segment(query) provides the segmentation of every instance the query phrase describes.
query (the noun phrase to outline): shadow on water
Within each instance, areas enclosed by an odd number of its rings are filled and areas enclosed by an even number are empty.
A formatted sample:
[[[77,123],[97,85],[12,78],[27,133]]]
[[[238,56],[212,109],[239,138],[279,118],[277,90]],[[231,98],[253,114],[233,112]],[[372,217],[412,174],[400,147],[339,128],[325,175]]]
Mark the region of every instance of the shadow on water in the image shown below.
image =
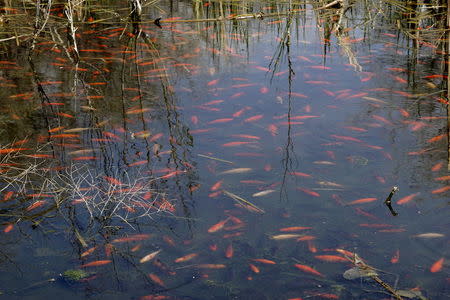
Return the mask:
[[[421,298],[437,299],[448,293],[446,271],[448,267],[448,223],[446,215],[450,159],[448,98],[449,8],[445,1],[412,2],[408,1],[318,1],[313,4],[301,1],[212,1],[58,1],[3,1],[0,11],[0,76],[1,96],[0,219],[2,227],[1,256],[3,296],[13,299],[59,297],[70,298],[197,299],[278,299],[283,298],[346,299]],[[394,217],[383,203],[393,186],[401,187],[390,203],[398,215]]]

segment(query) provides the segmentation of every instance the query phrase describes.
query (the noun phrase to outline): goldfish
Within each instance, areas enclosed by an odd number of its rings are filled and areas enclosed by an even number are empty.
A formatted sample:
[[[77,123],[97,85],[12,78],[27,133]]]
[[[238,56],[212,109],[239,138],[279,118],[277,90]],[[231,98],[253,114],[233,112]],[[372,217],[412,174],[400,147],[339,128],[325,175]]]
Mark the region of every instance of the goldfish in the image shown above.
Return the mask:
[[[298,268],[300,270],[304,271],[304,272],[319,276],[324,277],[324,275],[316,270],[308,266],[299,264],[294,264],[294,267]]]
[[[277,263],[271,260],[265,259],[257,258],[255,259],[251,259],[254,261],[266,264],[275,264]]]
[[[159,250],[153,252],[145,256],[140,259],[140,263],[144,263],[149,261],[156,257],[162,250],[163,249],[159,249]]]
[[[358,199],[348,203],[349,205],[358,204],[372,202],[377,200],[377,198],[360,198],[362,199]]]
[[[1,201],[1,202],[5,202],[11,199],[14,194],[14,192],[13,191],[9,191],[7,192],[6,192]]]
[[[27,150],[31,150],[28,148],[3,148],[5,149],[0,149],[0,154],[4,154],[20,151]]]
[[[95,261],[84,264],[79,267],[83,267],[81,268],[85,267],[89,267],[100,266],[108,264],[112,262],[111,260],[97,260],[99,261]]]
[[[441,134],[436,136],[435,136],[427,140],[428,143],[431,143],[439,141],[445,138],[446,136],[446,134]]]
[[[252,264],[249,264],[249,267],[252,272],[256,273],[260,273],[260,271],[258,267]]]
[[[14,226],[13,224],[9,224],[4,228],[3,232],[4,230],[4,233],[7,233],[11,231],[14,227]]]
[[[444,258],[442,258],[433,263],[431,267],[430,268],[430,272],[434,273],[437,272],[441,271],[442,268],[444,263]]]
[[[228,258],[228,259],[233,257],[234,250],[232,246],[232,244],[229,244],[225,251],[225,257]]]
[[[363,128],[351,126],[344,126],[344,128],[355,131],[362,132],[367,132],[367,130]]]
[[[222,264],[200,264],[195,266],[198,268],[209,269],[221,269],[226,268],[226,265]]]
[[[400,251],[398,250],[397,249],[394,255],[391,259],[392,260],[390,260],[392,264],[398,263],[399,261],[400,255]]]
[[[259,120],[263,118],[263,115],[262,114],[258,114],[260,115],[256,115],[245,119],[244,120],[245,123],[252,122]]]
[[[186,172],[185,170],[176,170],[159,177],[159,179],[165,179],[170,178],[175,176]]]
[[[174,260],[175,263],[179,263],[188,261],[194,258],[199,255],[196,253],[193,253],[186,255],[178,258]]]
[[[316,255],[315,258],[328,262],[348,262],[348,259],[345,258],[340,256],[334,255]]]
[[[261,137],[251,135],[243,134],[232,134],[234,135],[230,135],[234,137],[244,138],[251,139],[255,139],[259,140],[260,138]]]
[[[347,136],[335,135],[331,135],[331,137],[338,139],[349,141],[357,142],[361,142],[362,143],[363,141],[359,139],[353,137]]]
[[[41,206],[47,202],[44,200],[40,200],[38,201],[37,201],[28,206],[25,210],[28,211],[30,211]]]
[[[155,274],[152,273],[148,274],[148,277],[155,283],[163,287],[165,287],[165,283]]]
[[[245,145],[252,144],[255,142],[245,141],[234,141],[236,142],[231,142],[223,144],[221,145],[224,147],[231,147]]]
[[[304,235],[296,239],[296,241],[311,241],[317,238],[314,236],[308,235]]]
[[[227,218],[223,220],[210,227],[208,230],[209,233],[213,233],[218,231],[222,229],[223,229],[224,225],[227,223],[230,218]]]
[[[115,243],[118,243],[134,241],[139,241],[148,239],[153,236],[150,234],[138,234],[134,235],[126,237],[115,239],[111,242]]]
[[[316,192],[306,188],[296,187],[296,189],[301,191],[309,195],[316,197],[320,197],[320,194]]]
[[[284,232],[290,232],[297,231],[301,230],[312,229],[312,227],[294,226],[290,227],[280,228],[279,231]]]
[[[308,174],[301,172],[291,172],[290,174],[300,177],[309,177],[307,178],[313,177],[309,174]]]
[[[95,251],[97,247],[93,247],[89,249],[84,252],[80,255],[80,257],[84,257],[89,255]]]
[[[415,198],[416,196],[420,194],[420,192],[416,192],[418,193],[414,193],[410,195],[404,197],[398,200],[397,203],[398,204],[400,205],[405,204],[409,202]]]
[[[235,119],[231,118],[220,118],[222,119],[217,119],[209,122],[206,124],[213,124],[224,123],[229,122]]]
[[[234,115],[231,116],[236,117],[240,117],[246,110],[250,109],[249,107],[245,107],[241,109],[240,110],[232,114]]]
[[[123,183],[117,179],[116,179],[112,177],[107,176],[103,176],[103,178],[111,184],[116,185],[123,185]]]
[[[207,86],[214,86],[215,85],[220,81],[217,79],[213,80],[212,80],[207,83]]]
[[[223,180],[220,180],[216,182],[210,189],[211,191],[215,191],[219,190],[223,183]]]
[[[431,191],[432,194],[437,194],[445,192],[449,190],[450,190],[450,186],[444,186],[444,187],[436,189]]]

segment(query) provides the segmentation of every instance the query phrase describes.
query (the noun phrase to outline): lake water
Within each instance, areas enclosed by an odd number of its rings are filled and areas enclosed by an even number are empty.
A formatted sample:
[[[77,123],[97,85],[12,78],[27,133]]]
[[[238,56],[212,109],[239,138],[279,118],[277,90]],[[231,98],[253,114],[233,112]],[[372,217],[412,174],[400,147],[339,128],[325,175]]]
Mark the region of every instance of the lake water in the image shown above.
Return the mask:
[[[272,15],[287,10],[288,4],[226,4],[203,2],[162,2],[144,8],[143,22],[134,28],[125,21],[128,13],[126,3],[85,8],[85,23],[77,23],[78,64],[65,42],[66,28],[57,22],[63,9],[56,7],[50,19],[52,25],[41,33],[28,60],[30,40],[5,42],[0,63],[1,107],[1,196],[0,201],[1,247],[0,297],[7,299],[286,299],[390,299],[387,289],[376,283],[376,278],[403,294],[420,291],[427,299],[444,299],[449,292],[448,251],[449,140],[445,51],[425,40],[417,45],[397,29],[393,16],[400,8],[390,7],[389,13],[355,3],[349,10],[297,5],[291,15]],[[355,253],[379,275],[344,279],[343,272],[356,267]],[[223,16],[240,15],[247,18],[183,23],[179,20],[216,19],[222,11]],[[86,270],[78,280],[68,280],[66,270]],[[393,214],[384,202],[395,185],[400,189],[392,197]],[[33,14],[33,10],[18,6],[14,14]],[[242,15],[263,12],[264,18]],[[161,28],[152,23],[161,16]]]

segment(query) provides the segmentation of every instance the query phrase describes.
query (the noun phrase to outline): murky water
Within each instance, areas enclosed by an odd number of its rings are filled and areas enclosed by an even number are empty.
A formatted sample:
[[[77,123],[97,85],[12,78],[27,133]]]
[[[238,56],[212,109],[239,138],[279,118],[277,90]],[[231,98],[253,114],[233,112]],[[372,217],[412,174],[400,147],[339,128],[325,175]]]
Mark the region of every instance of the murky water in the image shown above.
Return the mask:
[[[370,277],[345,280],[343,273],[355,266],[355,253],[376,270],[379,279],[397,290],[418,289],[429,299],[443,299],[448,292],[448,129],[445,62],[442,50],[424,42],[418,48],[385,19],[373,16],[375,25],[364,19],[365,13],[378,13],[372,8],[355,5],[348,11],[336,9],[319,12],[311,7],[297,7],[293,16],[274,17],[269,14],[286,6],[248,6],[250,12],[264,11],[267,17],[203,22],[163,22],[169,18],[193,19],[217,17],[218,4],[164,3],[145,8],[146,14],[138,29],[106,18],[102,9],[92,11],[89,21],[78,25],[77,38],[80,60],[76,65],[71,52],[60,39],[66,27],[48,31],[37,41],[30,60],[27,46],[5,46],[0,65],[2,138],[0,219],[2,226],[0,290],[7,299],[82,298],[115,299],[389,299],[387,290]],[[60,275],[71,268],[88,272],[72,282]],[[242,6],[222,6],[225,15],[246,13]],[[392,198],[393,215],[384,203],[394,185],[400,189]],[[146,19],[163,16],[162,29]],[[126,3],[116,11],[126,16]]]

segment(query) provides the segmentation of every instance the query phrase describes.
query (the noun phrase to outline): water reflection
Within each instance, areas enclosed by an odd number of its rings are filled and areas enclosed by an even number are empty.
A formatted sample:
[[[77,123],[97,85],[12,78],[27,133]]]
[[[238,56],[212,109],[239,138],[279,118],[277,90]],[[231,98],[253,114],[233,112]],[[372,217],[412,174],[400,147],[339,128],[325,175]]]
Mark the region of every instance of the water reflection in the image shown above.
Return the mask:
[[[129,7],[119,7],[114,11],[86,4],[65,12],[63,7],[43,8],[35,31],[20,27],[27,40],[7,40],[1,64],[3,139],[1,168],[2,188],[1,213],[5,241],[1,249],[4,269],[13,275],[3,278],[6,296],[20,298],[59,293],[64,297],[156,297],[201,299],[208,298],[343,298],[383,298],[389,289],[378,286],[375,279],[347,281],[341,275],[355,264],[351,252],[357,253],[372,266],[390,273],[377,276],[391,286],[399,275],[398,289],[406,290],[418,285],[432,299],[445,294],[445,213],[447,144],[447,79],[443,43],[431,44],[430,29],[423,34],[417,26],[406,26],[397,32],[391,17],[375,4],[347,4],[333,10],[304,4],[165,2],[166,16],[155,6],[144,7],[141,16],[134,1],[134,13],[128,18]],[[400,187],[391,204],[400,215],[393,217],[382,203],[394,184]],[[86,276],[73,281],[59,274],[69,269],[86,270]],[[75,27],[61,25],[56,17],[64,17],[75,19]],[[18,19],[24,14],[34,15],[31,8],[15,8]],[[414,6],[403,22],[421,17]],[[402,8],[392,5],[390,12],[402,12]],[[177,21],[179,15],[197,22]],[[152,22],[161,15],[160,28]]]

